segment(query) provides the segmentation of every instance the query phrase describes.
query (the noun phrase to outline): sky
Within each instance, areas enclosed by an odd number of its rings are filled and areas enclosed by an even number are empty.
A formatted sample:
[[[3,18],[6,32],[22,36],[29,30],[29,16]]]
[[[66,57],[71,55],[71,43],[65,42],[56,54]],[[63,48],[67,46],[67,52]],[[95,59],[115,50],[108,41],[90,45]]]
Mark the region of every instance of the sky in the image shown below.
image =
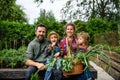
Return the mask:
[[[22,6],[23,11],[25,12],[26,16],[29,21],[29,24],[33,24],[37,17],[38,18],[39,17],[40,9],[44,9],[48,12],[49,11],[53,11],[53,13],[56,19],[59,20],[61,19],[61,16],[60,11],[64,6],[67,0],[57,0],[53,3],[50,3],[50,0],[44,0],[44,3],[40,4],[42,5],[38,5],[37,3],[34,3],[34,0],[17,0],[16,2],[17,4]]]

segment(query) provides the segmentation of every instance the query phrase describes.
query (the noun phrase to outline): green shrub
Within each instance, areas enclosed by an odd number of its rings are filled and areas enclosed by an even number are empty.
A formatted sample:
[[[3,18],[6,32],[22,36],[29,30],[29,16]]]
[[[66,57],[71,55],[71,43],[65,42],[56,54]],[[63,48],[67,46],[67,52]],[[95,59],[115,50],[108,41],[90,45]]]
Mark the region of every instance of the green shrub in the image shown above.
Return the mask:
[[[13,49],[3,49],[1,52],[1,56],[0,54],[1,60],[1,67],[9,68],[10,67],[11,68],[24,67],[25,55],[26,47],[21,47],[17,50]]]
[[[28,42],[32,39],[34,38],[34,26],[32,25],[27,24],[23,24],[16,22],[1,21],[0,22],[0,43],[1,45],[0,50],[4,49],[8,49],[12,48],[13,49],[17,49],[21,46],[26,45],[28,45]]]
[[[120,46],[114,46],[104,45],[104,49],[107,50],[113,51],[118,53],[119,55],[120,53]]]
[[[95,34],[94,37],[94,43],[97,44],[106,44],[112,46],[119,46],[119,39],[117,31],[113,31],[115,32],[112,31],[111,32],[107,32],[99,34]]]

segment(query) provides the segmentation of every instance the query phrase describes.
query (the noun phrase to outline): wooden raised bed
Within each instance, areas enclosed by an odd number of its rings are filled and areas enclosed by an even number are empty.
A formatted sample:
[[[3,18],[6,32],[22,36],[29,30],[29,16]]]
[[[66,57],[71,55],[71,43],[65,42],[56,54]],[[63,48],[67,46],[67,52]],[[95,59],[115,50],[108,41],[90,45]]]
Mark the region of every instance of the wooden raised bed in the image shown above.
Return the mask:
[[[0,69],[0,80],[7,80],[5,79],[10,80],[24,80],[25,79],[25,75],[26,69]],[[92,74],[92,78],[95,79],[97,79],[97,71],[92,67],[91,66],[90,70]],[[66,80],[70,77],[64,77],[64,80]],[[44,77],[42,76],[41,76],[42,78]]]
[[[96,64],[101,67],[109,74],[116,80],[120,80],[120,54],[115,52],[111,52],[106,50],[104,50],[104,53],[108,55],[110,59],[110,65],[109,67],[106,63],[106,60],[101,57],[97,58],[99,59],[95,61]]]
[[[3,79],[24,79],[25,77],[25,75],[26,69],[0,69],[0,80]]]

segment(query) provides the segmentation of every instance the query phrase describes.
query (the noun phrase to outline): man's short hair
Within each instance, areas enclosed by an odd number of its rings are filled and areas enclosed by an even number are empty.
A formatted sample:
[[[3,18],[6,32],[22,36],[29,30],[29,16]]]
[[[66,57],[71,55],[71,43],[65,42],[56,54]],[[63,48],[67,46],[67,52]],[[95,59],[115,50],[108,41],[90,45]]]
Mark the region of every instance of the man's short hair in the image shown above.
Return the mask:
[[[46,25],[39,23],[41,24],[38,24],[35,28],[35,32],[38,28],[39,27],[44,27],[47,31],[47,29]]]

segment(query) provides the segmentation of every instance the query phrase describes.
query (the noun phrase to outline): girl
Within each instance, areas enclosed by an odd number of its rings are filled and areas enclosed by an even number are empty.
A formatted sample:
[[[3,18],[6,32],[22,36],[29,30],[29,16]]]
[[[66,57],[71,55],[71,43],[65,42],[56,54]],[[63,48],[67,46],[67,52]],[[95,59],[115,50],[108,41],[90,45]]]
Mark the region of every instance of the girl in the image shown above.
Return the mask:
[[[79,32],[81,33],[77,33],[77,51],[79,51],[83,53],[85,53],[85,52],[90,50],[91,48],[91,46],[88,46],[88,44],[90,37],[88,33],[84,32]]]
[[[76,49],[77,53],[79,52],[84,53],[90,50],[91,48],[91,46],[88,46],[88,44],[90,37],[88,33],[84,32],[81,32],[77,34],[77,42],[76,40],[77,44],[77,51]],[[85,70],[81,75],[80,80],[91,80],[91,74],[89,70],[90,69]],[[84,66],[85,68],[85,65]]]

